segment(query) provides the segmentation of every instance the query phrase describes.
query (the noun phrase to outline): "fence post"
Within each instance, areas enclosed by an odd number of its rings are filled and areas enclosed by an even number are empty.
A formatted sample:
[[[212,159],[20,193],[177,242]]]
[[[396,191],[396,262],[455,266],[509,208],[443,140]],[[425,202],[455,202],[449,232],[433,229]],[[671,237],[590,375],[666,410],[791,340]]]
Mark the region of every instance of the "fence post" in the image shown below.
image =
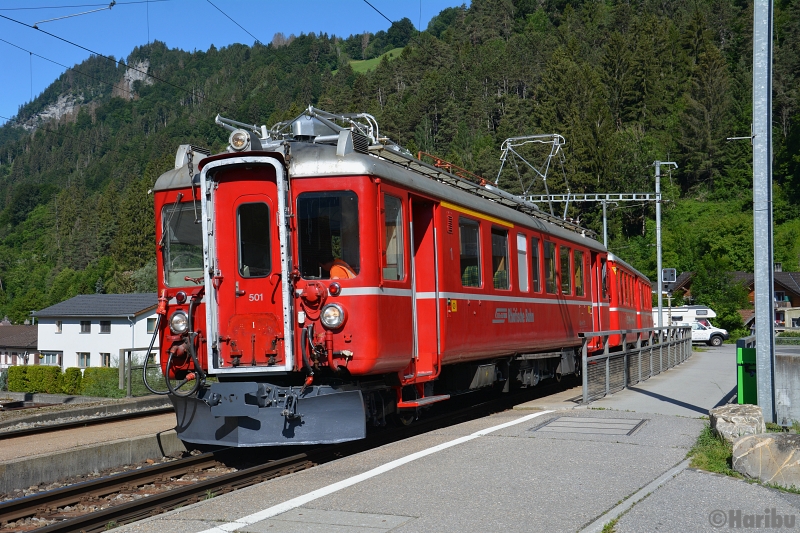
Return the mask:
[[[127,378],[126,397],[132,397],[131,385],[132,363],[132,356],[133,350],[129,350],[128,352],[126,374],[127,372]]]
[[[583,404],[585,405],[589,403],[588,396],[588,365],[587,356],[588,358],[587,340],[588,339],[584,338],[582,348],[582,377],[583,399]]]
[[[119,349],[118,366],[119,364],[119,380],[118,387],[121,391],[125,386],[125,375],[126,377],[125,368],[125,349]]]

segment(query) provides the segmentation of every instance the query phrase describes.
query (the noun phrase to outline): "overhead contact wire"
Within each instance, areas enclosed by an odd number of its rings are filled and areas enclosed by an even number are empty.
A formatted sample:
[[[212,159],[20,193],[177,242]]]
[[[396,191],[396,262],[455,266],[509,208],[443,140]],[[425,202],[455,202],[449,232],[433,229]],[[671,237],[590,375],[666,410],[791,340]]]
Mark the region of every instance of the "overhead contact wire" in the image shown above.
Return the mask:
[[[67,43],[109,61],[120,64],[131,70],[138,72],[144,75],[178,89],[188,94],[201,98],[217,105],[227,111],[232,111],[228,106],[211,99],[205,96],[200,96],[193,92],[185,88],[158,77],[154,75],[131,66],[120,60],[116,60],[92,50],[86,47],[59,36],[38,28],[4,15],[0,14],[0,18],[2,18],[48,35],[63,42]]]

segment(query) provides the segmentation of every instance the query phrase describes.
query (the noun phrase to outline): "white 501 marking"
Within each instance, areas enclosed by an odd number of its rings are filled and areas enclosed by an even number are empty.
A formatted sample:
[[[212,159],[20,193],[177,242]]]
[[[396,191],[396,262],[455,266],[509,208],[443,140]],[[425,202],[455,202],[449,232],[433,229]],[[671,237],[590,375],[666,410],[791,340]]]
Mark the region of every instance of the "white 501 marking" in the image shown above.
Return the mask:
[[[263,294],[249,294],[249,301],[253,301],[254,302],[259,301],[263,301]]]

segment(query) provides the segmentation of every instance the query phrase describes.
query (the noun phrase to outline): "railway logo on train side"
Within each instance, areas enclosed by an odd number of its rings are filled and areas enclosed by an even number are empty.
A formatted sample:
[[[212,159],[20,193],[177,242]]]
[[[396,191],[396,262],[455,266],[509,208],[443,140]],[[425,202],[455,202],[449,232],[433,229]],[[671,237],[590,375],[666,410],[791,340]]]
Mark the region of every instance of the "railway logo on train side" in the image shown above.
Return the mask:
[[[528,309],[506,308],[497,308],[492,322],[495,324],[510,323],[534,323],[534,313]]]

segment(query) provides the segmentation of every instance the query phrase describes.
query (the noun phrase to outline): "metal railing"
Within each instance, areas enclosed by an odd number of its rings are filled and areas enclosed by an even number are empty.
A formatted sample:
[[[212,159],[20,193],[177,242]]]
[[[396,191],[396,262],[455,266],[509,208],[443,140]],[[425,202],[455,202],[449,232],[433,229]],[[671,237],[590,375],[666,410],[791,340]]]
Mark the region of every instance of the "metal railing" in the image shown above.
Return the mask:
[[[579,333],[583,339],[582,359],[583,404],[587,404],[594,400],[634,385],[677,365],[688,359],[692,352],[690,326],[675,326],[671,327],[629,330]],[[594,355],[589,356],[589,346],[598,344],[592,341],[599,338],[602,351],[595,349]],[[617,345],[621,334],[628,340],[620,346],[611,346],[612,339]]]

